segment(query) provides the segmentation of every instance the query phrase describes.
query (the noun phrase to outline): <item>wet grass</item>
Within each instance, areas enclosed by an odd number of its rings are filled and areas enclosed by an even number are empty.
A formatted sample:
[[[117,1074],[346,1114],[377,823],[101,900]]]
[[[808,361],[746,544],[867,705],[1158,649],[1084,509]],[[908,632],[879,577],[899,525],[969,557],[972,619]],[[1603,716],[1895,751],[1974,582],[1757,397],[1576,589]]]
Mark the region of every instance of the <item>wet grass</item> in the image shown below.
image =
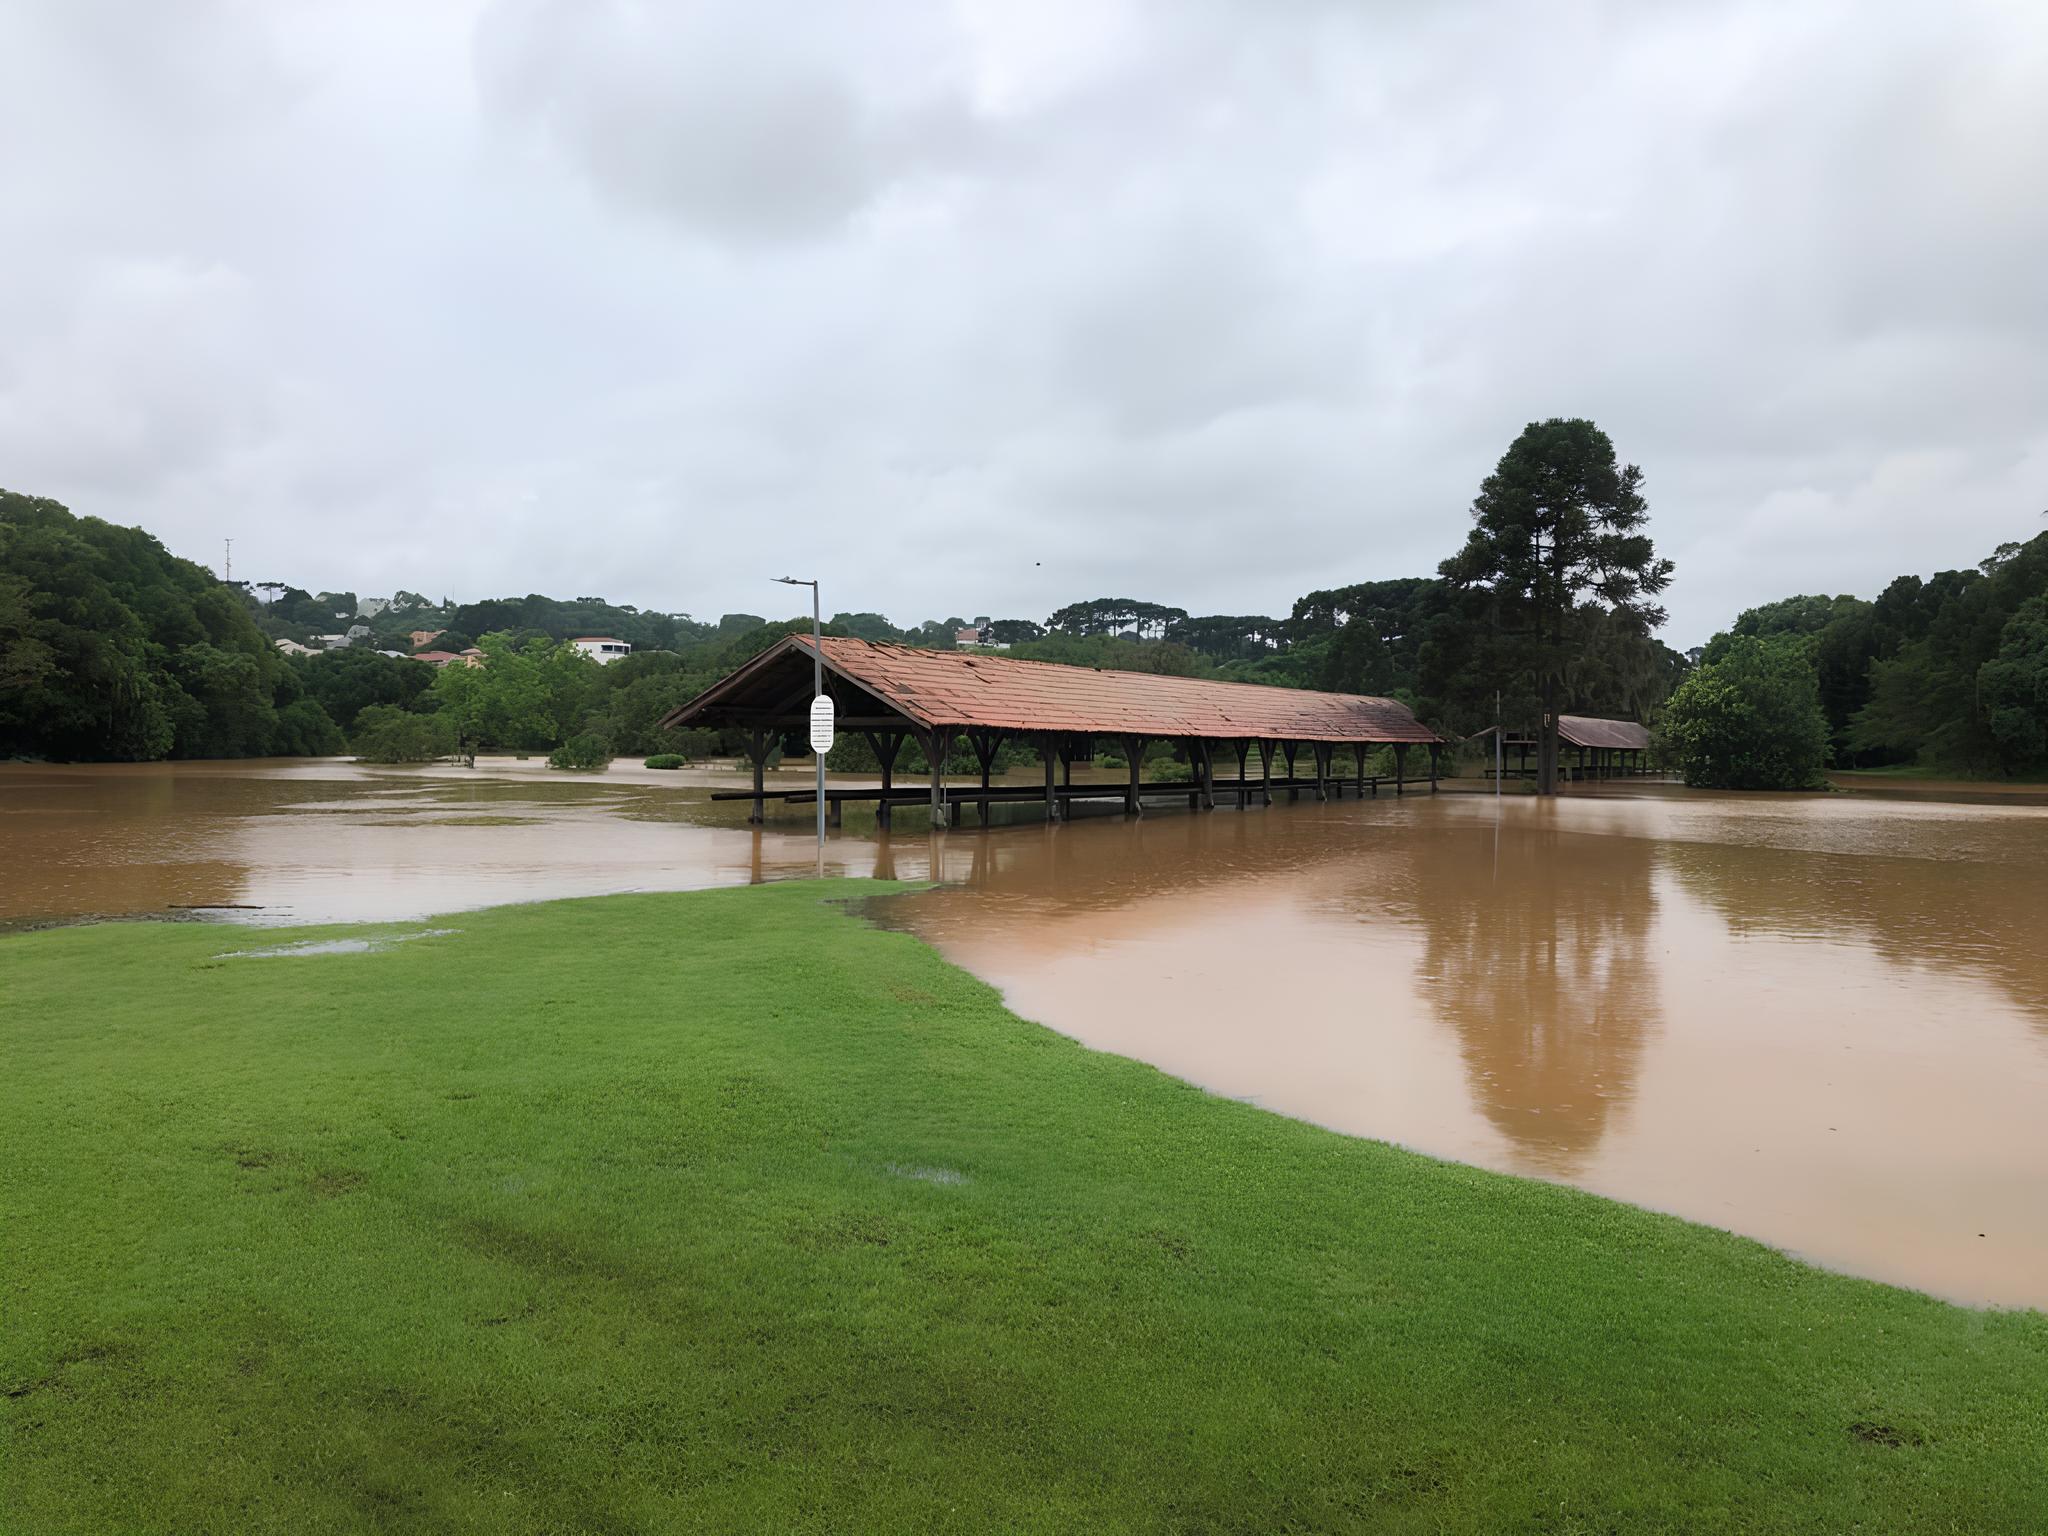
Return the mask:
[[[873,887],[792,886],[587,900],[464,915],[458,934],[280,964],[221,959],[239,937],[194,925],[116,925],[0,938],[0,1202],[8,1235],[0,1265],[0,1527],[23,1532],[876,1530],[1485,1531],[2028,1531],[2048,1520],[2048,1318],[1972,1311],[1806,1268],[1752,1243],[1566,1190],[1453,1166],[1275,1118],[1030,1026],[911,937],[868,929],[823,901]]]

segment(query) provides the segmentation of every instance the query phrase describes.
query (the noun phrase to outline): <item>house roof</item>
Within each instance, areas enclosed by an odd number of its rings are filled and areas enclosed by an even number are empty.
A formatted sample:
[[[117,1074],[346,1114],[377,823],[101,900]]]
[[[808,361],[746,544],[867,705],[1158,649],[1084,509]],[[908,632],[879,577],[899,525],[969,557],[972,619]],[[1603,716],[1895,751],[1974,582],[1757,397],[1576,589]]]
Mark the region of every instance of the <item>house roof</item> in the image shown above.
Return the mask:
[[[1019,659],[992,653],[931,651],[846,637],[824,637],[821,658],[833,675],[919,727],[1224,739],[1255,738],[1356,743],[1429,743],[1441,740],[1400,703],[1386,698],[1078,667]],[[713,725],[802,718],[809,705],[812,638],[793,634],[774,644],[725,679],[663,718],[665,728],[694,723]]]
[[[1650,735],[1645,727],[1632,721],[1560,714],[1558,718],[1560,739],[1574,746],[1587,748],[1640,750],[1650,747]]]
[[[572,643],[589,643],[622,644],[627,643],[617,638],[609,636],[580,636],[573,638]]]

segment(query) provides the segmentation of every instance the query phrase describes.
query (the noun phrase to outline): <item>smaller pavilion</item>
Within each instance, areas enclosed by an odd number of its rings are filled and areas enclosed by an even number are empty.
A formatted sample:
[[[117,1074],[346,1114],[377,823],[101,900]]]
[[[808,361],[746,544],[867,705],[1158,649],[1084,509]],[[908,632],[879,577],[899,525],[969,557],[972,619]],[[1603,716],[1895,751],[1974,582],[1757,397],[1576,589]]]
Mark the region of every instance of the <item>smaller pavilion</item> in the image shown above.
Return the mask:
[[[1559,715],[1560,775],[1573,781],[1642,776],[1653,771],[1649,765],[1650,734],[1645,727],[1634,721],[1574,715]],[[1534,735],[1502,733],[1503,752],[1509,763],[1504,772],[1519,777],[1533,777],[1531,759],[1540,744]],[[1478,742],[1494,735],[1501,727],[1489,727],[1466,739]],[[1566,760],[1563,748],[1575,751],[1576,759]]]

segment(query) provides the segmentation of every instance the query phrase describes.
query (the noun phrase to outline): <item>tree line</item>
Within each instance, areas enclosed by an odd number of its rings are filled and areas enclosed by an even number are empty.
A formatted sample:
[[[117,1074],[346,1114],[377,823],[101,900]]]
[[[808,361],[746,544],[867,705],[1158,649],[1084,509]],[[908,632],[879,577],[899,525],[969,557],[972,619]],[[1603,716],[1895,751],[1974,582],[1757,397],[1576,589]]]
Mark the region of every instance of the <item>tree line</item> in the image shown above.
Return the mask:
[[[1823,768],[1915,767],[1957,773],[2037,776],[2048,772],[2048,532],[2024,542],[2003,543],[1974,568],[1898,577],[1876,597],[1798,595],[1748,610],[1700,651],[1698,670],[1673,700],[1663,723],[1668,746],[1694,782],[1739,787],[1797,787],[1817,780]],[[1717,733],[1730,747],[1716,760],[1695,748],[1702,733]]]
[[[1919,763],[1969,772],[2048,770],[2048,535],[2001,547],[1974,569],[1900,578],[1874,599],[1799,596],[1753,609],[1690,657],[1656,639],[1671,568],[1649,540],[1643,478],[1591,421],[1532,422],[1511,444],[1474,498],[1469,532],[1432,575],[1373,580],[1303,594],[1286,615],[1201,615],[1173,605],[1117,596],[1072,603],[1039,620],[937,618],[903,629],[875,611],[834,614],[826,633],[951,650],[963,632],[1023,659],[1396,697],[1453,738],[1501,722],[1540,733],[1539,780],[1554,782],[1558,714],[1614,715],[1655,724],[1666,752],[1695,783],[1784,788],[1815,782],[1824,767]],[[42,499],[0,492],[0,756],[105,759],[319,754],[353,748],[394,760],[482,750],[659,753],[679,744],[655,722],[785,633],[808,630],[810,621],[732,612],[714,623],[586,598],[510,597],[459,604],[400,589],[385,606],[274,582],[225,584],[139,530],[119,528]],[[347,616],[361,632],[349,646],[286,659],[273,641],[335,633]],[[564,642],[598,632],[631,642],[633,656],[601,667]],[[482,652],[484,666],[434,669],[383,651],[410,652],[418,635],[423,649]],[[680,745],[709,752],[733,745],[707,736]]]

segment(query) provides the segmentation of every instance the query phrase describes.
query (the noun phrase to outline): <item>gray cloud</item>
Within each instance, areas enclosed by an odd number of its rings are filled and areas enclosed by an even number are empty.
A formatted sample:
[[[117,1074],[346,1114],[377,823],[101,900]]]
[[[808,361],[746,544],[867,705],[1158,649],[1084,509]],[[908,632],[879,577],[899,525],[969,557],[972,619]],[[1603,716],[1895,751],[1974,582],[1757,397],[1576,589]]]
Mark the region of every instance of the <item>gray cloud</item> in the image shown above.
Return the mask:
[[[746,5],[520,0],[432,9],[391,1],[349,6],[16,7],[0,14],[0,136],[27,151],[0,158],[0,482],[151,528],[197,559],[234,535],[240,571],[367,590],[599,592],[662,609],[772,608],[763,578],[800,563],[828,578],[828,602],[913,619],[969,611],[1029,614],[1106,590],[1224,611],[1279,610],[1313,586],[1427,570],[1461,538],[1475,485],[1525,420],[1591,414],[1647,472],[1657,535],[1679,566],[1670,639],[1697,641],[1749,603],[1801,589],[1872,591],[1898,571],[1965,564],[2038,527],[2048,496],[2048,93],[2048,14],[2006,4],[1259,6],[1220,3]]]

